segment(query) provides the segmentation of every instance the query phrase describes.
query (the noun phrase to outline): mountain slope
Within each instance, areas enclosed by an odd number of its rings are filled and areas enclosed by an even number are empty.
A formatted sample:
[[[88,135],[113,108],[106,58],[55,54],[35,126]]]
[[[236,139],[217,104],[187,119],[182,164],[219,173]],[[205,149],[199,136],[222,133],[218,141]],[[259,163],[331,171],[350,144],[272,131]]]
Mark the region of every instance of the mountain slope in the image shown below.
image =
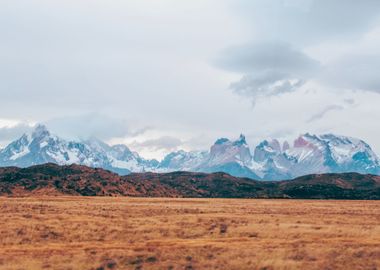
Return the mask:
[[[252,158],[249,147],[247,143],[244,135],[240,135],[239,139],[232,141],[226,138],[218,139],[210,149],[210,151],[201,164],[194,168],[194,171],[207,172],[207,173],[218,172],[226,172],[232,175],[239,177],[247,177],[253,179],[259,179],[259,176],[249,167],[252,166]]]
[[[6,196],[55,195],[109,196],[169,197],[237,198],[292,198],[315,199],[380,199],[380,176],[364,175],[355,173],[311,175],[285,181],[256,181],[246,178],[237,178],[225,173],[218,173],[208,174],[204,173],[176,172],[163,174],[155,173],[136,173],[125,176],[121,176],[106,170],[76,165],[61,166],[50,163],[51,164],[38,165],[27,168],[8,167],[0,169],[0,195]]]
[[[225,172],[237,177],[245,177],[258,180],[277,180],[290,179],[307,174],[355,172],[366,174],[380,174],[380,161],[369,145],[358,139],[330,134],[320,135],[301,134],[292,144],[285,142],[281,144],[278,140],[264,141],[257,145],[252,154],[243,134],[236,140],[230,140],[226,138],[220,138],[212,145],[209,151],[194,151],[188,152],[181,150],[169,154],[161,161],[144,159],[124,145],[115,145],[111,146],[95,138],[83,141],[68,141],[51,134],[43,125],[38,125],[32,133],[25,134],[0,151],[0,166],[13,166],[24,167],[51,162],[62,165],[77,164],[108,169],[121,175],[125,175],[133,172],[160,172],[187,171],[211,173],[216,172]]]
[[[110,146],[101,141],[94,138],[86,141],[77,142],[73,141],[67,141],[51,134],[43,125],[38,125],[31,134],[25,134],[17,140],[11,143],[5,148],[0,151],[0,166],[10,166],[27,167],[33,165],[41,164],[50,162],[62,165],[67,164],[79,164],[94,167],[99,167],[113,171],[120,174],[127,174],[133,171],[138,172],[145,171],[145,168],[156,167],[159,162],[152,160],[144,160],[138,154],[131,151],[124,145],[120,145]]]
[[[264,172],[262,177],[266,179],[288,178],[292,178],[308,174],[319,173],[333,173],[352,172],[376,174],[380,174],[380,164],[377,157],[368,144],[361,140],[348,137],[329,134],[317,136],[316,135],[304,134],[295,140],[293,146],[287,146],[285,150],[278,147],[273,147],[273,143],[271,144],[265,141],[255,148],[254,160],[266,165],[262,167],[269,167],[269,171],[274,174],[274,177],[267,177],[267,172]]]

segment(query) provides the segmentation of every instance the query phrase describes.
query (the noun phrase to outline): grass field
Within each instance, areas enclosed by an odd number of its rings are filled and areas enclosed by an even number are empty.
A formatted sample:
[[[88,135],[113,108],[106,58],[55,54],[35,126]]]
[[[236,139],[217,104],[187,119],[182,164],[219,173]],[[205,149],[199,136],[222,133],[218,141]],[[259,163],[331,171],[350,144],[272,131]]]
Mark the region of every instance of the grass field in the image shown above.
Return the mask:
[[[200,199],[127,198],[93,197],[31,197],[29,198],[0,198],[0,269],[263,269],[380,269],[380,201],[326,201],[274,200]]]

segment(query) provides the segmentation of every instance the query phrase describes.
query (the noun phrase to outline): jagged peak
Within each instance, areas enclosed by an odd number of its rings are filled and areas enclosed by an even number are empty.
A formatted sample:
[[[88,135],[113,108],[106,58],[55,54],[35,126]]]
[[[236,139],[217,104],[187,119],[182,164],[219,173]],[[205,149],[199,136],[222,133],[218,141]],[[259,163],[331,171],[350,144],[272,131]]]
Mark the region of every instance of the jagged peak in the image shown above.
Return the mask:
[[[134,153],[129,149],[129,147],[124,144],[115,144],[117,145],[112,145],[111,148],[116,151],[132,154]]]
[[[282,151],[284,152],[290,148],[290,146],[289,142],[285,140],[283,143],[282,147]]]
[[[222,145],[228,143],[228,144],[231,143],[236,146],[243,145],[247,145],[246,139],[244,135],[242,134],[240,134],[239,138],[236,140],[232,142],[227,138],[223,137],[216,140],[214,144],[215,145]]]
[[[272,148],[273,149],[277,151],[277,152],[281,152],[281,147],[280,142],[276,139],[272,139],[269,144]]]
[[[82,142],[93,148],[102,149],[109,149],[110,147],[110,145],[109,145],[103,141],[94,136],[92,136]]]
[[[297,138],[310,139],[319,139],[319,137],[317,135],[309,133],[309,132],[302,134]]]
[[[264,140],[260,142],[256,147],[257,148],[259,148],[264,146],[268,146],[269,144],[268,140]]]
[[[226,142],[230,142],[230,140],[226,138],[220,138],[216,140],[214,144],[217,145],[225,144]]]
[[[41,124],[37,124],[34,129],[32,133],[32,138],[36,139],[37,138],[42,138],[50,136],[50,133],[45,125]]]
[[[247,145],[246,139],[244,135],[242,134],[241,133],[238,139],[239,140],[234,141],[234,145]]]

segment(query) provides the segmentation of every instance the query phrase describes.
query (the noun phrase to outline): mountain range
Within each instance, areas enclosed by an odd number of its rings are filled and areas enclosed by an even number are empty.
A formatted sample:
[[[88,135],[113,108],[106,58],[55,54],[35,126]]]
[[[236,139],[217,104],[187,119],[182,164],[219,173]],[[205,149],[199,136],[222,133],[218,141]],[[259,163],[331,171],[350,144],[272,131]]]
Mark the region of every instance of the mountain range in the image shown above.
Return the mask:
[[[216,172],[224,172],[237,177],[245,177],[258,180],[279,180],[290,179],[304,175],[312,174],[353,172],[380,175],[380,163],[379,159],[368,144],[361,140],[349,137],[330,134],[318,135],[304,134],[300,136],[291,143],[286,141],[281,144],[278,140],[265,140],[257,145],[252,153],[243,134],[236,140],[230,140],[226,138],[220,138],[212,145],[209,151],[193,151],[187,152],[182,150],[170,153],[162,161],[144,159],[137,153],[132,151],[125,145],[109,145],[102,141],[95,138],[79,141],[66,140],[51,134],[45,126],[37,125],[33,131],[25,134],[0,150],[0,167],[10,166],[25,167],[47,163],[55,163],[60,165],[77,164],[106,169],[124,176],[134,172],[153,172],[164,173],[176,171],[185,171],[211,173]]]
[[[280,181],[259,181],[246,178],[238,178],[222,172],[209,174],[197,172],[145,173],[134,173],[124,176],[106,170],[79,165],[69,165],[61,166],[51,163],[41,165],[37,165],[26,168],[10,167],[0,168],[0,196],[39,196],[44,195],[107,196],[158,197],[218,198],[278,198],[313,199],[380,199],[380,176],[366,175],[355,173],[307,175],[292,180]]]

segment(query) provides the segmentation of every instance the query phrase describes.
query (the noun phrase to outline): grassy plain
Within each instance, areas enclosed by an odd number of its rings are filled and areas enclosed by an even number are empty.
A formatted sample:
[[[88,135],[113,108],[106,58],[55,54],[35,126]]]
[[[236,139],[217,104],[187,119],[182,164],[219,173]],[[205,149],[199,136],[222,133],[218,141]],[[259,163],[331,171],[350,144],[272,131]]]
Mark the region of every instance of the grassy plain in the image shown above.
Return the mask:
[[[289,200],[211,199],[187,199],[100,197],[44,197],[10,198],[1,197],[0,202],[0,269],[195,269],[380,269],[380,201],[337,201]]]

